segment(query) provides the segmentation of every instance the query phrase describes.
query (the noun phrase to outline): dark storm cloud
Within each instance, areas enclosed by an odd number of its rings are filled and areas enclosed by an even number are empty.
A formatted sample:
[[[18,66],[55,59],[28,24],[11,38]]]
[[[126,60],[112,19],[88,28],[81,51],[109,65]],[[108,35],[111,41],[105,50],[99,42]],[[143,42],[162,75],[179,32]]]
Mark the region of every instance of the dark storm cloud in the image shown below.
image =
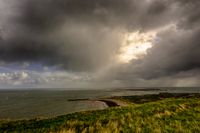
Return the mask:
[[[87,0],[83,1],[79,0],[46,0],[42,1],[37,0],[31,1],[26,2],[24,9],[24,14],[22,18],[22,22],[30,28],[38,29],[39,30],[43,30],[56,27],[63,23],[63,21],[73,22],[74,21],[81,21],[78,23],[90,23],[94,22],[102,24],[109,26],[117,25],[118,26],[122,25],[123,26],[125,25],[130,28],[137,28],[142,29],[142,26],[149,28],[153,26],[159,26],[159,23],[164,23],[166,19],[170,19],[165,16],[170,12],[170,3],[168,2],[156,0],[148,3],[147,1],[125,0],[95,0],[97,1],[91,0]],[[157,17],[161,17],[154,22],[147,22],[151,21]]]
[[[183,29],[194,29],[199,27],[200,25],[200,8],[199,10],[200,1],[196,0],[188,1],[184,0],[186,1],[181,1],[180,4],[181,8],[182,6],[181,13],[182,16],[178,24],[179,27]]]
[[[138,69],[137,67],[138,72],[135,72],[144,77],[148,79],[149,78],[155,78],[159,77],[164,76],[174,75],[181,72],[187,71],[198,68],[200,67],[200,61],[198,60],[200,57],[200,47],[199,40],[200,32],[199,30],[191,33],[192,32],[187,33],[189,32],[179,33],[177,36],[177,33],[172,33],[176,31],[171,30],[159,36],[161,40],[155,44],[155,45],[152,49],[148,51],[148,56],[146,56],[143,60],[139,61],[136,61]]]
[[[2,0],[0,0],[0,10],[6,10],[10,9],[9,12],[0,12],[0,25],[3,32],[0,32],[0,60],[7,63],[20,62],[38,62],[45,65],[54,66],[60,66],[66,70],[77,71],[86,71],[97,70],[110,62],[117,53],[120,47],[120,38],[117,34],[122,32],[132,32],[136,31],[147,32],[150,30],[156,30],[171,24],[175,25],[178,30],[168,29],[157,34],[158,41],[155,41],[153,46],[144,58],[124,66],[120,66],[113,70],[117,75],[113,76],[107,75],[114,79],[121,80],[128,80],[140,78],[145,79],[155,79],[161,77],[178,75],[181,72],[189,71],[194,69],[199,68],[200,49],[199,40],[200,31],[198,27],[200,26],[200,0],[41,0],[21,0],[14,2],[10,0],[6,3]],[[11,6],[4,6],[6,5],[13,5]]]
[[[30,62],[39,62],[43,64],[52,65],[57,65],[67,69],[79,70],[92,69],[100,65],[105,61],[109,59],[109,54],[111,54],[110,50],[116,47],[112,45],[104,46],[110,43],[116,43],[107,39],[113,37],[106,31],[95,31],[99,33],[93,33],[91,29],[81,29],[83,26],[79,26],[75,28],[67,28],[68,31],[61,31],[57,32],[47,35],[41,35],[41,37],[37,35],[30,36],[30,34],[26,35],[27,34],[17,35],[1,44],[1,52],[0,54],[2,59],[7,62],[11,62],[19,61],[23,62],[25,61]],[[101,41],[100,45],[94,44]],[[106,47],[108,49],[103,49]]]
[[[152,48],[148,50],[147,55],[143,58],[139,60],[134,60],[129,64],[120,68],[116,77],[122,80],[132,82],[134,80],[138,81],[138,78],[150,81],[157,79],[156,82],[159,81],[167,82],[170,79],[172,79],[176,82],[172,83],[170,82],[171,85],[176,83],[177,80],[184,77],[181,73],[187,73],[185,77],[191,77],[199,79],[200,77],[191,72],[199,73],[200,61],[199,62],[200,56],[200,27],[199,29],[200,23],[200,11],[199,9],[200,1],[190,1],[184,0],[186,1],[175,1],[176,6],[177,10],[177,13],[179,17],[174,23],[175,28],[173,26],[161,31],[157,34],[157,38]],[[159,83],[161,86],[166,83]],[[166,77],[168,79],[162,79]]]
[[[2,41],[0,47],[1,51],[0,55],[2,60],[7,62],[30,61],[30,62],[35,61],[50,65],[59,65],[64,67],[62,68],[77,70],[88,70],[93,69],[101,65],[107,60],[109,60],[110,54],[112,54],[111,50],[115,49],[117,44],[116,39],[113,39],[113,33],[111,33],[110,29],[104,26],[98,26],[97,19],[95,23],[92,19],[96,19],[98,18],[93,15],[96,6],[105,6],[103,5],[110,7],[110,2],[99,2],[100,4],[89,1],[81,2],[83,1],[51,1],[47,0],[41,1],[37,0],[35,1],[25,1],[19,6],[23,8],[18,10],[20,15],[13,20],[12,24],[15,28],[10,27],[10,25],[6,25],[6,28],[10,31],[9,36]],[[102,11],[96,11],[100,13]],[[103,17],[99,18],[103,19]]]
[[[168,17],[172,12],[168,9],[170,4],[170,3],[157,0],[152,2],[129,0],[85,0],[42,0],[44,1],[36,0],[24,0],[18,2],[16,9],[17,15],[14,15],[9,22],[11,24],[4,26],[8,32],[8,37],[2,42],[0,47],[1,51],[0,55],[1,59],[7,62],[29,61],[32,62],[38,61],[44,64],[55,65],[62,65],[65,69],[78,70],[93,70],[105,64],[112,58],[113,54],[118,50],[120,46],[116,29],[123,29],[131,31],[138,30],[145,30],[164,25],[171,19]]]

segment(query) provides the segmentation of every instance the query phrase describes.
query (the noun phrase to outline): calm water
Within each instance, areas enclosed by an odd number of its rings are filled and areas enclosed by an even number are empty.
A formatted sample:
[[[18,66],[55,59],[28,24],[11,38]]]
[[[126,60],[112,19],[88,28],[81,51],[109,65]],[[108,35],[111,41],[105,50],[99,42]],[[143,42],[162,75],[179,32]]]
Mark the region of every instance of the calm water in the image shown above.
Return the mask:
[[[134,95],[153,94],[161,92],[167,92],[180,93],[184,92],[189,93],[199,93],[200,89],[198,88],[162,88],[162,90],[160,91],[141,91],[119,90],[90,90],[62,91],[46,91],[34,90],[36,91],[30,90],[17,91],[12,90],[8,91],[2,90],[0,92],[0,119],[22,119],[40,117],[50,117],[75,112],[88,110],[103,109],[107,108],[107,105],[104,103],[96,101],[68,101],[68,99],[79,99],[90,98],[90,99],[107,97],[114,96],[130,95]]]

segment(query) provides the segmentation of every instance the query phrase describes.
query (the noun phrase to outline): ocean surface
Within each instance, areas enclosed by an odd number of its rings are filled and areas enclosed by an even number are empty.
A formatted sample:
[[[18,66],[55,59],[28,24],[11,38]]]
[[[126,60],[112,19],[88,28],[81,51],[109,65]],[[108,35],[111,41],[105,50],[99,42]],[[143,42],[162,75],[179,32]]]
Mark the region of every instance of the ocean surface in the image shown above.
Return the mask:
[[[200,93],[200,88],[159,88],[153,89],[151,88],[143,90],[140,88],[133,88],[129,89],[125,88],[117,89],[95,90],[0,90],[0,119],[22,119],[41,118],[52,117],[65,114],[82,111],[91,110],[104,109],[108,107],[105,103],[98,101],[74,101],[71,99],[93,99],[104,98],[114,96],[120,96],[137,95],[152,94],[156,94],[161,92],[182,93]]]

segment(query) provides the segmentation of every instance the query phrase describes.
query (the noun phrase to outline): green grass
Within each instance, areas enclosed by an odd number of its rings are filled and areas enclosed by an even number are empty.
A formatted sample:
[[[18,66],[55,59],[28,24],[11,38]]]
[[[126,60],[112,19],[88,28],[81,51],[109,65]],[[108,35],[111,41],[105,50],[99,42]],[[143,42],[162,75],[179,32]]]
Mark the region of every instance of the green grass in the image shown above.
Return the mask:
[[[153,99],[149,98],[148,102],[143,102],[125,107],[119,107],[111,108],[103,110],[91,111],[70,114],[49,119],[35,119],[31,120],[11,121],[4,121],[0,122],[0,132],[16,132],[25,133],[32,132],[36,133],[41,132],[59,132],[63,133],[67,132],[71,133],[72,132],[98,132],[102,133],[109,132],[107,133],[120,132],[139,132],[145,133],[154,132],[163,133],[167,132],[196,133],[200,132],[200,98],[196,96],[190,97],[173,97],[161,99],[156,101]],[[121,97],[121,99],[126,100],[130,102],[138,103],[136,99],[134,102],[134,98],[130,98]],[[144,99],[151,96],[147,96],[142,98]]]

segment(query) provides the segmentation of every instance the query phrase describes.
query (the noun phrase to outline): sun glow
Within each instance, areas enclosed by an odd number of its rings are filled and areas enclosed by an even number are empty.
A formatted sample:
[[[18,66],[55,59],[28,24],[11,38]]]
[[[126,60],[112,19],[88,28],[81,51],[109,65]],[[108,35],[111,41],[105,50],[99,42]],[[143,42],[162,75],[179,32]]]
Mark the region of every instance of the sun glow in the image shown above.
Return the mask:
[[[127,63],[134,59],[138,59],[146,55],[148,49],[152,47],[152,44],[155,37],[155,33],[153,32],[144,33],[134,32],[135,33],[130,33],[125,35],[122,45],[121,49],[120,50],[119,58],[120,62],[125,63]]]

